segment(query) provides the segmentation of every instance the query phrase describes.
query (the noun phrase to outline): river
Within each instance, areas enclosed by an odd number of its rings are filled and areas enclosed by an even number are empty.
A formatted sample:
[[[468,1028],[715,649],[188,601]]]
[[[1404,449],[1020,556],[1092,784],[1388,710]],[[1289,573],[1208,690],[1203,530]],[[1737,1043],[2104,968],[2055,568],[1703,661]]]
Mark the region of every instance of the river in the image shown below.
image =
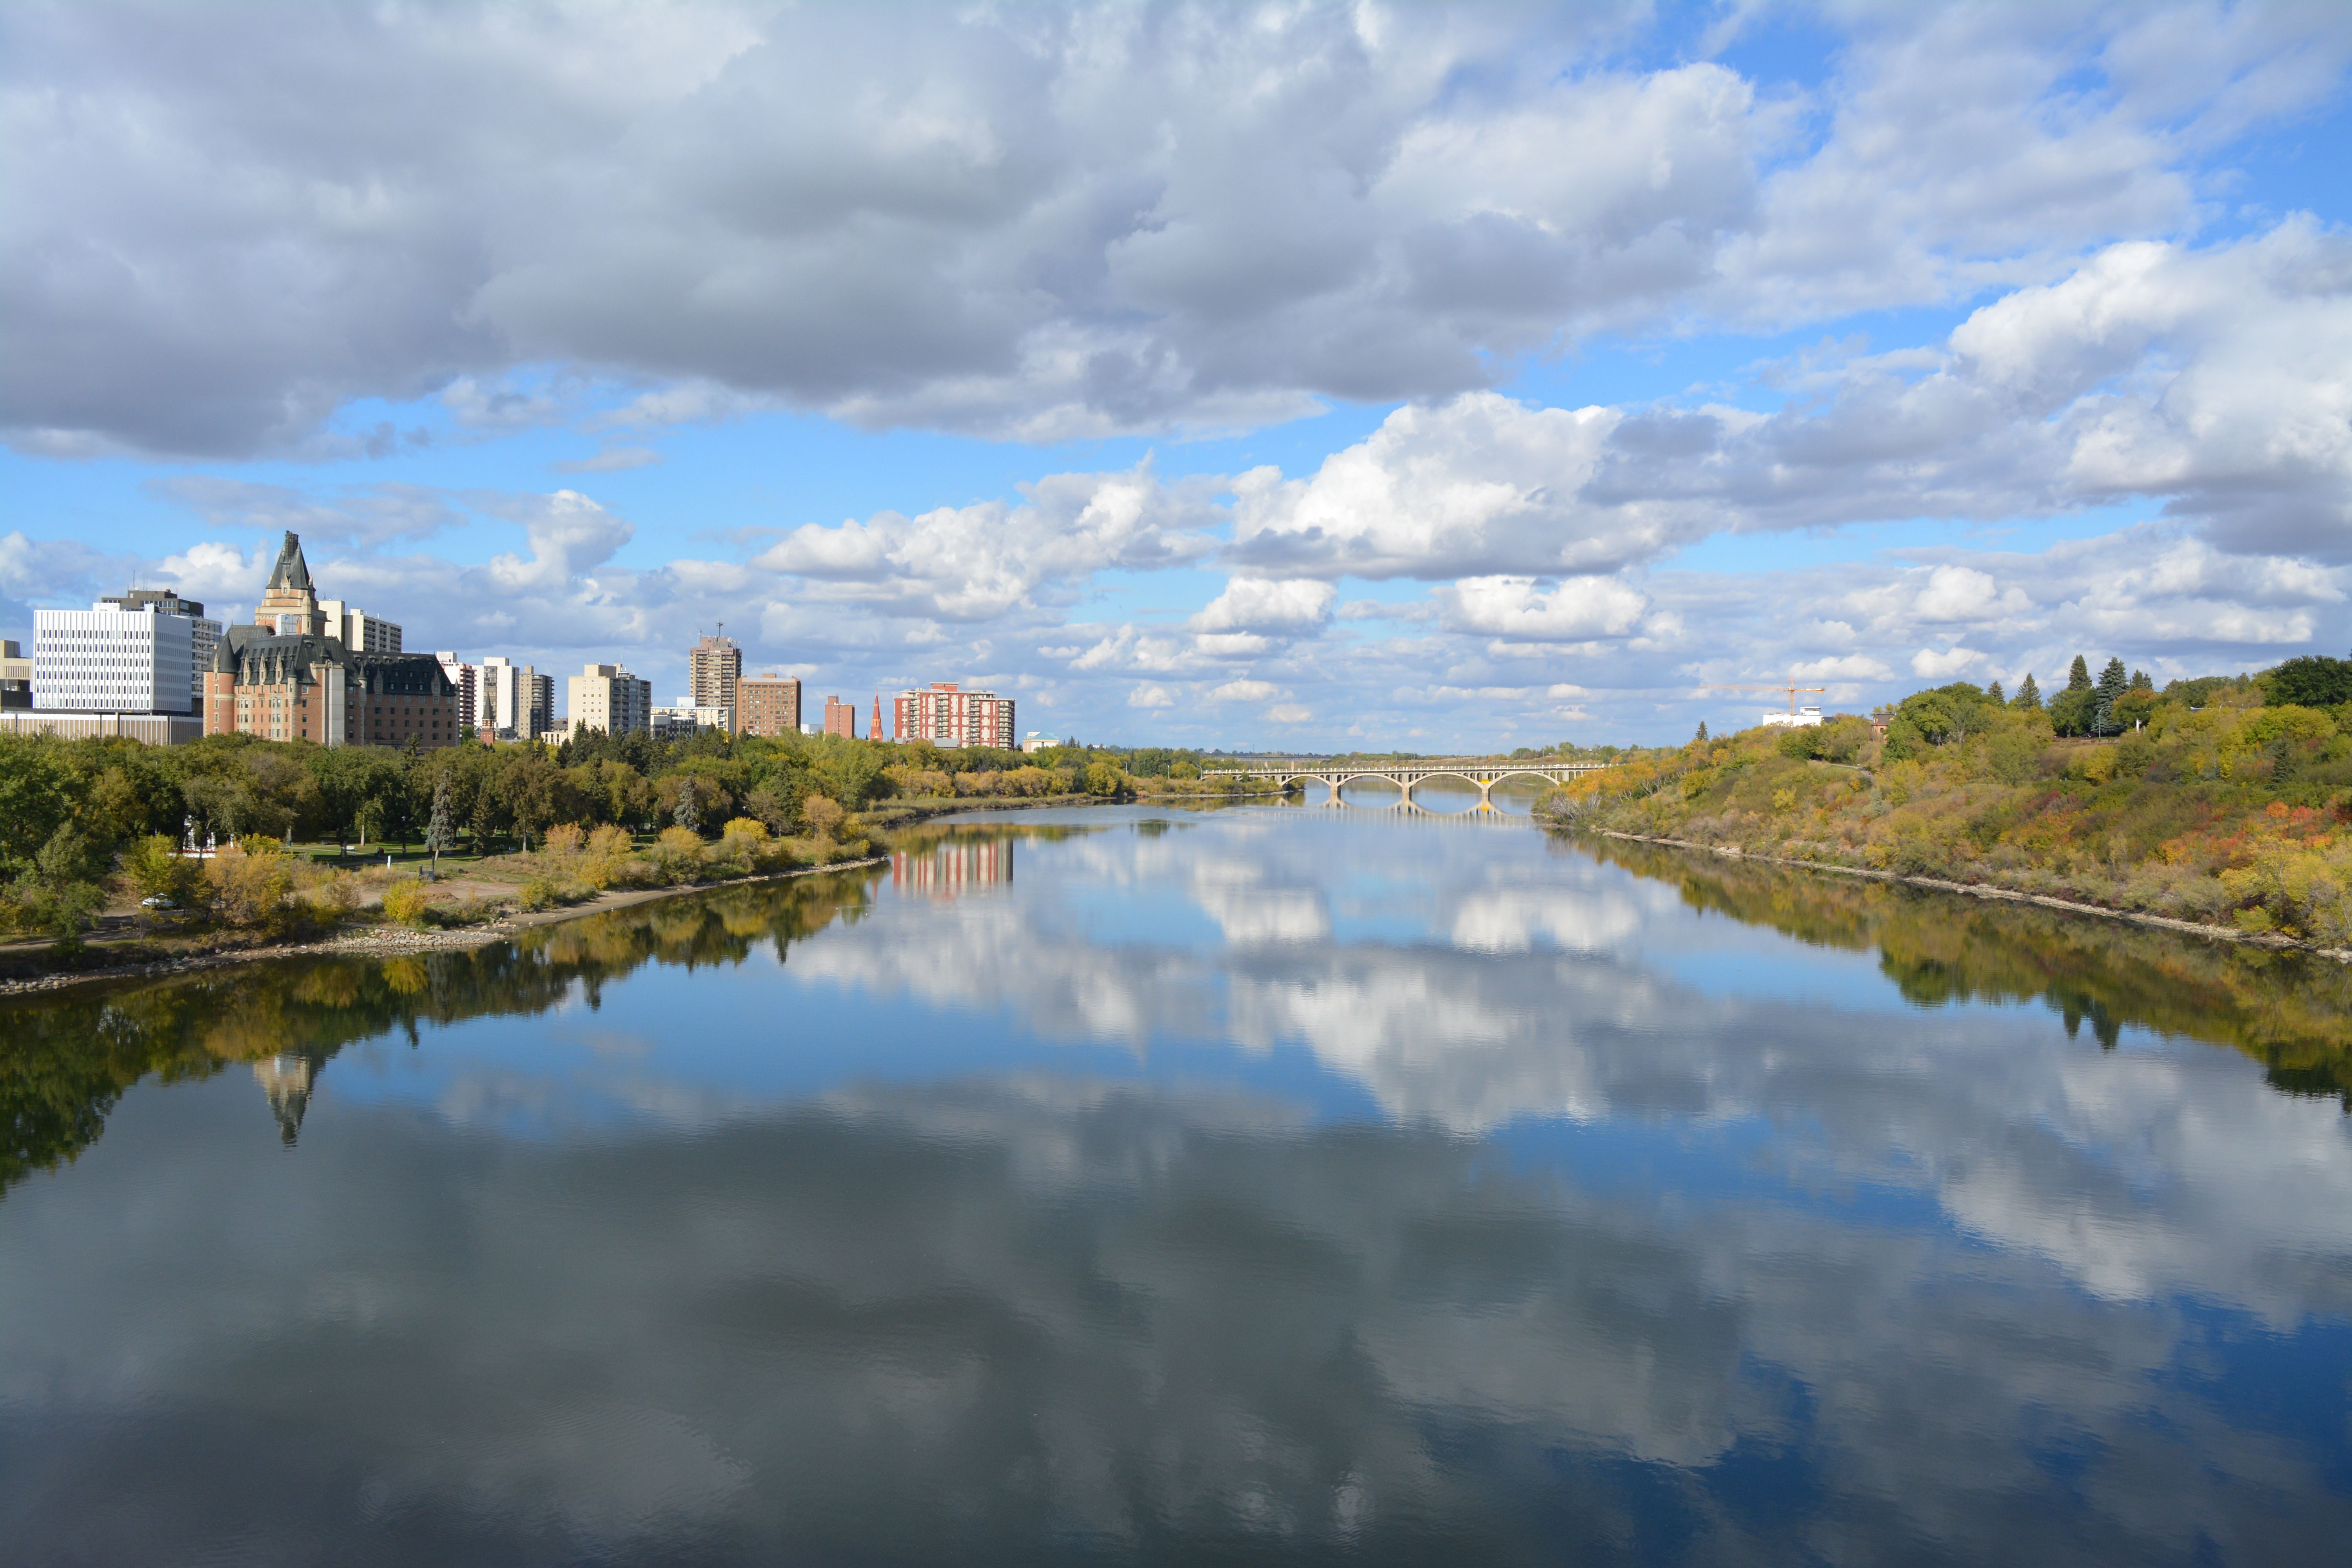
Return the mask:
[[[687,896],[529,932],[511,945],[386,961],[301,959],[0,1004],[0,1556],[14,1563],[2316,1563],[2352,1537],[2352,991],[2338,966],[1941,896],[1547,837],[1525,822],[1269,806],[1194,813],[1142,806],[999,816],[929,830],[886,868]]]

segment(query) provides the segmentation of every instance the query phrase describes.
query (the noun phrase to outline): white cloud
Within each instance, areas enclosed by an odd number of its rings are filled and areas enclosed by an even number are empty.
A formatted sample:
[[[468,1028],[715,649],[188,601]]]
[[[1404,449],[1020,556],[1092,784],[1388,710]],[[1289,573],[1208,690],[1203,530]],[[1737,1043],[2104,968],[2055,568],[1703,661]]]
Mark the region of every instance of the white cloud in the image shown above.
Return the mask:
[[[1650,555],[1682,536],[1667,520],[1648,510],[1591,506],[1580,499],[1622,414],[1613,409],[1533,409],[1494,394],[1469,394],[1439,407],[1401,407],[1366,441],[1329,457],[1311,479],[1286,480],[1274,468],[1256,468],[1235,480],[1234,557],[1294,571],[1377,577],[1604,570]]]
[[[1942,680],[1963,674],[1987,662],[1987,655],[1978,651],[1956,646],[1943,650],[1920,649],[1911,658],[1910,666],[1914,675],[1931,680]]]
[[[1196,528],[1213,518],[1202,481],[1163,485],[1146,465],[1121,474],[1056,474],[1022,487],[1023,502],[987,501],[959,508],[942,507],[910,519],[891,511],[831,527],[805,524],[753,559],[767,571],[827,583],[835,595],[954,621],[993,619],[1066,591],[1101,571],[1163,568],[1199,560],[1213,545]]]
[[[1270,721],[1284,725],[1296,725],[1310,722],[1314,717],[1312,710],[1302,705],[1291,703],[1275,705],[1266,710],[1265,716]]]
[[[1610,577],[1572,577],[1545,592],[1529,577],[1471,577],[1438,592],[1437,597],[1448,606],[1450,622],[1459,630],[1520,640],[1579,641],[1599,637],[1621,637],[1636,626],[1648,605],[1646,596],[1624,583]]]
[[[1209,700],[1214,701],[1265,701],[1279,695],[1279,689],[1267,681],[1247,679],[1236,679],[1214,687],[1208,694]]]
[[[1239,631],[1293,635],[1317,629],[1328,623],[1338,590],[1329,584],[1309,579],[1274,580],[1237,576],[1231,579],[1216,597],[1187,624],[1200,631],[1216,633]]]
[[[1129,707],[1147,710],[1167,709],[1174,706],[1176,700],[1164,687],[1155,684],[1138,686],[1129,692],[1127,702]]]

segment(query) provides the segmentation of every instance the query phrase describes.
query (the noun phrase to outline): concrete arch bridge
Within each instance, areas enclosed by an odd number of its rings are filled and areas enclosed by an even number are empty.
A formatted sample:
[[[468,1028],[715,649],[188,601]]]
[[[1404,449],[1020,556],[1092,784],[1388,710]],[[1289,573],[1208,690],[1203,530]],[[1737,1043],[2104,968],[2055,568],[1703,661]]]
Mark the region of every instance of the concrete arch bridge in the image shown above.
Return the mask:
[[[1330,791],[1329,805],[1345,805],[1340,791],[1347,783],[1382,782],[1398,789],[1403,796],[1402,809],[1418,811],[1412,792],[1418,784],[1443,778],[1470,784],[1478,790],[1478,811],[1493,811],[1492,788],[1513,777],[1529,777],[1562,784],[1580,775],[1601,770],[1603,763],[1548,763],[1494,759],[1425,759],[1408,763],[1370,763],[1351,764],[1310,761],[1255,764],[1240,768],[1215,770],[1214,777],[1237,776],[1278,784],[1286,791],[1311,783],[1321,784]]]

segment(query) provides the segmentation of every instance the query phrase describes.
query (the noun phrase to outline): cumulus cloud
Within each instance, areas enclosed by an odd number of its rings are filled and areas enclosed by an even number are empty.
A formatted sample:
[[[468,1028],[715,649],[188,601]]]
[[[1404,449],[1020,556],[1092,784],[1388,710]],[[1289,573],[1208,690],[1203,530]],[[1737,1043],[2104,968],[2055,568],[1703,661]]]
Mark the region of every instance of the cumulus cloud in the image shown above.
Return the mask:
[[[1305,579],[1274,580],[1236,576],[1188,624],[1203,632],[1234,632],[1285,633],[1313,629],[1328,623],[1338,590],[1328,583]]]
[[[1649,603],[1645,595],[1622,581],[1605,577],[1573,577],[1547,591],[1527,577],[1468,578],[1439,593],[1458,629],[1521,640],[1577,641],[1600,637],[1620,637],[1636,625]]]
[[[176,9],[121,4],[11,9],[0,62],[9,237],[0,255],[0,423],[26,450],[229,454],[303,448],[352,399],[440,396],[462,428],[512,428],[565,416],[571,388],[515,374],[600,377],[639,396],[627,417],[654,424],[777,405],[1041,440],[1141,429],[1251,426],[1339,399],[1436,398],[1487,384],[1524,357],[1608,329],[1769,320],[1963,296],[1991,282],[2035,280],[2088,246],[2188,223],[2194,190],[2182,164],[2217,137],[2301,110],[2336,80],[2350,29],[2326,8],[2247,19],[2199,7],[2085,22],[2010,6],[1840,14],[1847,48],[1819,89],[1767,89],[1713,61],[1623,65],[1633,14],[1361,5],[890,11],[740,4],[670,7]]]
[[[891,511],[831,527],[805,524],[752,560],[760,569],[822,583],[837,595],[957,622],[993,618],[1033,604],[1040,595],[1063,594],[1101,570],[1165,568],[1200,560],[1213,545],[1199,527],[1213,520],[1204,482],[1161,483],[1147,465],[1122,474],[1057,474],[1022,487],[1024,500],[1016,505],[995,500],[932,510],[910,519]]]

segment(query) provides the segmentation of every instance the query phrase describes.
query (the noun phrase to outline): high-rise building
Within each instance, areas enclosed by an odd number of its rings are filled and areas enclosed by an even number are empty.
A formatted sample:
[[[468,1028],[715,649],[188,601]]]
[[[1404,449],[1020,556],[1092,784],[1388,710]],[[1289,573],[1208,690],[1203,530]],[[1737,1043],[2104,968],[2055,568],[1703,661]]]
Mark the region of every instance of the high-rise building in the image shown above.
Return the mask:
[[[322,599],[319,603],[328,636],[336,637],[352,652],[401,653],[403,631],[399,625],[368,614],[337,599]]]
[[[824,712],[824,733],[828,736],[839,736],[853,739],[856,738],[856,710],[854,702],[844,703],[835,697],[828,697]]]
[[[704,636],[689,652],[689,683],[692,707],[720,707],[734,712],[739,709],[737,689],[742,670],[742,650],[737,644],[722,636]]]
[[[477,702],[478,692],[478,670],[477,666],[460,659],[454,651],[439,651],[434,656],[457,692],[457,721],[461,730],[476,728],[477,723]]]
[[[586,730],[599,730],[613,735],[649,731],[652,709],[650,681],[637,678],[617,664],[586,664],[582,674],[567,679],[567,704],[571,733],[575,735]]]
[[[183,599],[173,590],[132,589],[122,595],[103,596],[98,604],[133,611],[151,606],[162,614],[186,616],[190,619],[192,637],[191,662],[191,710],[200,710],[205,672],[208,670],[223,629],[219,622],[206,617],[203,603]]]
[[[553,721],[552,676],[540,675],[533,666],[514,666],[505,656],[488,656],[478,668],[475,721],[478,731],[490,731],[511,739],[529,740],[549,729]]]
[[[797,679],[769,674],[755,678],[741,678],[737,684],[737,714],[740,732],[746,735],[772,737],[797,734],[801,728],[802,684]]]
[[[32,707],[42,710],[135,713],[190,713],[197,707],[201,687],[193,666],[195,616],[164,612],[152,601],[131,610],[99,601],[88,611],[37,609],[32,681]]]
[[[895,701],[894,735],[900,741],[927,741],[943,747],[982,746],[1012,750],[1015,744],[1015,702],[987,690],[964,691],[954,682],[932,682],[928,689],[909,689],[900,692]]]

